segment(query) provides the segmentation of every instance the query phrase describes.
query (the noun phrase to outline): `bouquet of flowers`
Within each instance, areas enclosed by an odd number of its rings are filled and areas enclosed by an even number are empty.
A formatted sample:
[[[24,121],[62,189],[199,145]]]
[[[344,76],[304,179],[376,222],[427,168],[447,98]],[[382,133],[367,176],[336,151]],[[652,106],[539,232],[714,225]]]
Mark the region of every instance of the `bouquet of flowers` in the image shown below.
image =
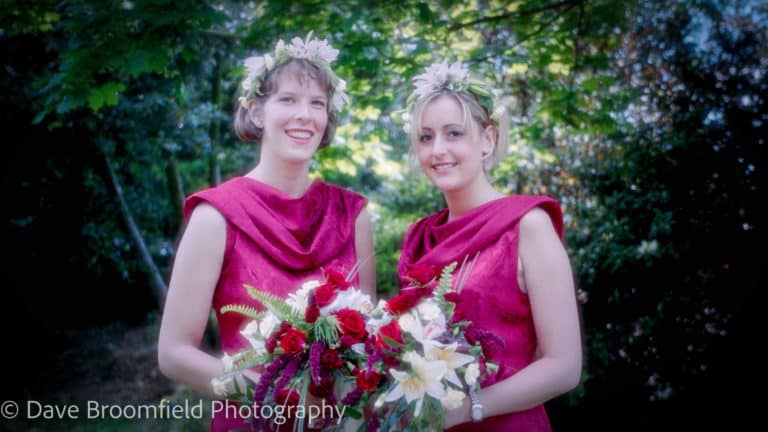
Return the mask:
[[[367,430],[402,430],[402,423],[407,421],[409,430],[443,430],[444,410],[458,408],[470,392],[477,390],[482,379],[497,370],[497,366],[486,359],[483,347],[504,342],[492,334],[478,329],[468,329],[472,322],[466,321],[453,322],[455,301],[475,260],[467,267],[466,259],[453,283],[456,262],[443,269],[438,280],[436,270],[429,266],[416,265],[411,267],[406,275],[409,284],[399,295],[379,304],[369,315],[367,326],[369,337],[365,344],[365,355],[358,367],[358,388],[364,396],[352,411],[362,410],[368,412]]]
[[[454,278],[455,263],[444,268],[440,274],[430,266],[412,266],[406,275],[408,286],[398,295],[373,307],[369,297],[350,285],[347,278],[333,270],[325,270],[325,281],[308,281],[297,291],[284,300],[246,285],[249,294],[265,306],[266,311],[260,313],[245,305],[225,305],[223,312],[239,312],[253,319],[241,332],[250,343],[250,347],[232,356],[223,356],[225,375],[212,381],[216,393],[230,399],[255,406],[294,407],[294,418],[306,418],[308,394],[335,408],[335,416],[308,415],[321,420],[320,428],[343,428],[342,420],[365,417],[358,429],[389,431],[402,429],[401,422],[408,421],[410,430],[443,430],[443,410],[460,407],[469,392],[476,390],[484,377],[496,371],[497,366],[486,359],[483,348],[502,340],[487,332],[471,329],[468,321],[453,322],[455,301],[471,268],[465,262]],[[235,378],[238,373],[254,367],[262,370],[258,382],[246,381],[246,389],[241,389]],[[293,430],[302,430],[302,424]]]
[[[346,406],[354,405],[360,398],[360,386],[373,386],[371,374],[362,376],[354,365],[359,364],[365,356],[363,346],[368,337],[366,322],[373,307],[371,300],[348,282],[353,273],[346,278],[337,271],[329,269],[324,272],[325,279],[305,282],[299,290],[283,299],[246,285],[249,295],[263,304],[267,310],[260,312],[246,305],[226,305],[221,312],[234,312],[246,315],[253,320],[240,332],[250,342],[250,347],[230,356],[223,356],[225,375],[211,381],[217,395],[255,407],[271,407],[273,413],[284,413],[288,407],[289,418],[297,419],[294,430],[303,430],[303,418],[320,419],[319,427],[340,427],[341,422],[355,414],[346,415]],[[257,368],[261,374],[257,382],[246,379],[245,389],[237,383],[237,374],[249,368]],[[287,417],[281,416],[270,419],[278,425],[285,423]],[[254,416],[253,421],[262,424],[266,419]],[[314,396],[314,404],[308,404],[308,394]]]

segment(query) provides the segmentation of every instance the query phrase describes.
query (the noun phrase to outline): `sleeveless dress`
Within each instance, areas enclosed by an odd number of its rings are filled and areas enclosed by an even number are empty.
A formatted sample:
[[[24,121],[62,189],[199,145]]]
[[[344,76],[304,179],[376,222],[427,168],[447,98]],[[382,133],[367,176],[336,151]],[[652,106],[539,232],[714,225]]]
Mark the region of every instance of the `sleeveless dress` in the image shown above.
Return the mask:
[[[472,331],[490,332],[502,340],[503,345],[497,343],[488,355],[500,367],[496,374],[485,379],[480,386],[486,387],[509,377],[533,362],[536,357],[537,343],[528,295],[520,290],[517,280],[519,221],[527,212],[536,207],[543,208],[551,218],[558,235],[562,238],[562,213],[557,202],[549,197],[514,195],[488,202],[449,222],[447,208],[418,221],[409,228],[404,239],[398,272],[402,280],[410,264],[429,264],[439,269],[455,261],[459,267],[467,256],[469,262],[480,252],[458,298],[454,320],[472,320]],[[488,418],[479,423],[468,423],[454,427],[449,431],[518,431],[535,432],[552,431],[543,404],[527,410]]]
[[[202,202],[210,204],[222,214],[227,222],[225,250],[221,273],[211,302],[218,320],[222,350],[230,355],[249,345],[239,332],[247,323],[248,319],[236,313],[220,314],[221,307],[228,304],[246,304],[263,311],[263,306],[248,295],[243,285],[248,284],[283,298],[300,288],[304,281],[322,277],[322,269],[332,268],[346,274],[354,265],[357,260],[355,249],[355,224],[357,217],[367,202],[363,196],[316,179],[302,197],[294,198],[271,186],[247,177],[236,177],[216,187],[203,190],[188,197],[184,207],[184,216],[188,219],[196,205]],[[213,415],[211,431],[227,431],[231,429],[249,430],[250,424],[240,419]]]

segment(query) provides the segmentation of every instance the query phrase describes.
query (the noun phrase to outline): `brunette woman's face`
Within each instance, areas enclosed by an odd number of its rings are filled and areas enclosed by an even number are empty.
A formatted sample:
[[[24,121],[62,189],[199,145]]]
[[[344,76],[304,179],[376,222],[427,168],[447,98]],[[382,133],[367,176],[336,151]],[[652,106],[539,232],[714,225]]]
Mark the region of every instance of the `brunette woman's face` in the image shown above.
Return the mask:
[[[310,160],[318,148],[325,132],[328,122],[328,101],[327,92],[314,80],[306,75],[301,81],[293,74],[286,73],[278,78],[277,91],[268,97],[261,110],[260,120],[263,124],[262,158],[271,156],[291,162],[306,162]]]

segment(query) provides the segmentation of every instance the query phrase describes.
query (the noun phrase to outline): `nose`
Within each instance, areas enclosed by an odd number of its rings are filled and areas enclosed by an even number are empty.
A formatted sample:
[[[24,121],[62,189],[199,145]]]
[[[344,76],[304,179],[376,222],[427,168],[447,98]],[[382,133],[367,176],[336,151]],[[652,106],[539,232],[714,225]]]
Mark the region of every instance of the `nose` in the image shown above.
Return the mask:
[[[436,156],[441,156],[447,153],[447,144],[445,140],[442,136],[442,134],[437,134],[434,138],[432,149],[432,154]]]
[[[297,107],[296,118],[299,120],[306,120],[310,118],[310,110],[309,103],[305,102],[300,102]]]

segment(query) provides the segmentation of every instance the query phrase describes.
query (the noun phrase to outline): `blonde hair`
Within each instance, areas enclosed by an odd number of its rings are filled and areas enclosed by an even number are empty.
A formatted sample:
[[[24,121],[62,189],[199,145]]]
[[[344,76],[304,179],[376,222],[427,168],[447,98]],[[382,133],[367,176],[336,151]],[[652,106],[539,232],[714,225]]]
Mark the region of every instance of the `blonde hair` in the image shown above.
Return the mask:
[[[325,148],[332,142],[335,132],[337,119],[336,114],[331,108],[330,100],[333,89],[332,78],[327,70],[306,59],[300,58],[293,58],[278,65],[267,74],[261,85],[260,93],[249,99],[252,103],[247,104],[247,108],[236,98],[237,108],[234,115],[234,130],[237,137],[243,141],[252,142],[260,142],[263,137],[263,128],[255,125],[249,116],[249,110],[262,110],[268,98],[279,90],[278,86],[279,80],[284,74],[289,74],[302,84],[308,80],[316,82],[326,93],[328,97],[327,109],[328,119],[326,128],[318,148]]]
[[[477,99],[472,93],[465,91],[454,91],[447,88],[442,88],[431,93],[416,102],[410,114],[413,124],[410,130],[410,152],[413,156],[419,138],[420,130],[422,126],[422,118],[427,105],[440,97],[445,96],[453,98],[459,105],[463,114],[462,126],[474,132],[481,131],[490,126],[494,126],[496,133],[496,138],[492,151],[484,161],[483,165],[486,172],[490,171],[506,156],[509,140],[509,121],[507,115],[501,115],[497,122],[492,120],[487,108],[480,104]]]

